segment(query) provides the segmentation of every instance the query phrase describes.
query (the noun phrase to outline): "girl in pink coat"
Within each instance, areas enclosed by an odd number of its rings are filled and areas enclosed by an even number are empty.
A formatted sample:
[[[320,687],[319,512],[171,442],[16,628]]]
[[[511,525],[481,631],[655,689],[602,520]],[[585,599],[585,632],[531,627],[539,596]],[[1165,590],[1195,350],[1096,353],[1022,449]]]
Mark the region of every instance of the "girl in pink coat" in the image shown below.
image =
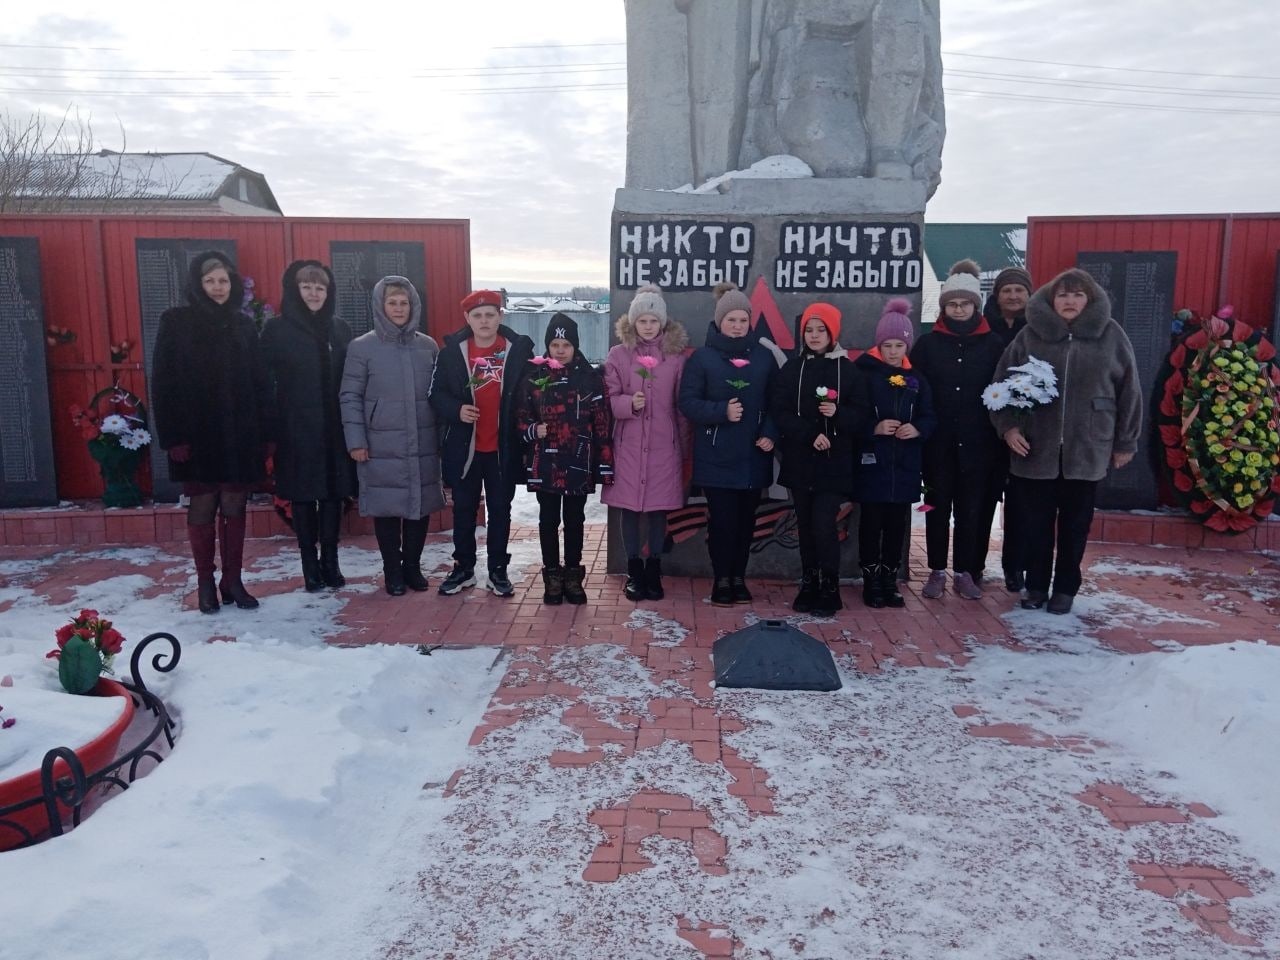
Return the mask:
[[[676,401],[689,337],[680,322],[670,319],[659,287],[647,285],[638,288],[627,313],[616,321],[616,334],[621,342],[610,350],[606,361],[604,379],[614,418],[614,484],[602,490],[602,502],[621,511],[623,544],[628,558],[628,574],[624,592],[629,600],[663,599],[660,558],[666,540],[666,512],[684,506],[682,419],[677,410]],[[648,561],[642,559],[642,544],[648,544]],[[642,519],[648,524],[645,537],[641,536]]]

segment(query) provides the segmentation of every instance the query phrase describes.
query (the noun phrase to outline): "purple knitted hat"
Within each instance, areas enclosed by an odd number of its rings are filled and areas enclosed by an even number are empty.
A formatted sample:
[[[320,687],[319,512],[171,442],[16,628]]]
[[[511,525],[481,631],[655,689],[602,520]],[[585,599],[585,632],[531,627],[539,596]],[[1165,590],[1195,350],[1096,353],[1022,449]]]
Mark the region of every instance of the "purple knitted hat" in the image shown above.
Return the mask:
[[[912,323],[909,315],[911,307],[910,301],[904,298],[893,298],[886,303],[875,331],[875,347],[888,340],[893,339],[903,340],[909,350],[912,345],[914,334]]]

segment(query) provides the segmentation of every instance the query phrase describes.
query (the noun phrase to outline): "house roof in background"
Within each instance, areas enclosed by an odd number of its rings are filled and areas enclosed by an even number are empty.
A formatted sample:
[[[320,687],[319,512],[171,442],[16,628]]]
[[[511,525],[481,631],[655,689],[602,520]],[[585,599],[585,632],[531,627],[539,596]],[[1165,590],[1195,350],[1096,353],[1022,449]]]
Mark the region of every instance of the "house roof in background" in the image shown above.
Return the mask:
[[[126,153],[104,150],[81,158],[74,154],[50,154],[44,165],[35,167],[18,192],[25,195],[41,195],[46,180],[63,177],[66,164],[83,163],[81,175],[66,195],[70,200],[92,200],[125,198],[136,200],[212,201],[226,195],[239,200],[238,191],[229,189],[234,176],[244,176],[256,180],[264,192],[271,208],[280,210],[263,175],[234,162],[208,153]]]
[[[975,260],[986,274],[993,275],[1008,266],[1025,266],[1027,242],[1027,228],[1025,223],[926,223],[923,242],[928,261],[937,280],[944,280],[951,266],[958,261],[967,258]]]

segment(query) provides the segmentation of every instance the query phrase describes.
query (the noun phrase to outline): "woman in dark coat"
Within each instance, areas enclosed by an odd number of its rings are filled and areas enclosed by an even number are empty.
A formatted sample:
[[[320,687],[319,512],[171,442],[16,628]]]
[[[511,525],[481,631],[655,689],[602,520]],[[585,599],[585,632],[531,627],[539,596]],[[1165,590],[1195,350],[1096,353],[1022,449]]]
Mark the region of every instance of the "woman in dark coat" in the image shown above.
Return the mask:
[[[248,493],[265,478],[266,447],[272,435],[270,420],[270,387],[254,323],[240,312],[244,285],[231,260],[218,251],[199,254],[191,263],[186,292],[187,305],[167,310],[161,317],[155,345],[151,381],[151,398],[158,442],[168,453],[170,478],[181,483],[188,498],[188,532],[197,574],[199,610],[209,614],[219,610],[219,599],[245,609],[257,607],[259,602],[246,591],[241,579]],[[222,578],[215,587],[215,540],[221,540]]]
[[[835,521],[842,503],[851,498],[853,443],[853,366],[838,341],[842,316],[836,307],[821,302],[810,305],[803,314],[801,352],[783,367],[773,393],[772,411],[780,433],[781,470],[778,481],[790,490],[795,511],[802,569],[801,587],[792,605],[794,610],[828,616],[843,608],[839,591],[840,550]]]
[[[994,376],[998,380],[1033,357],[1054,367],[1060,395],[1050,403],[1034,406],[1023,415],[1008,407],[991,413],[991,421],[1011,451],[1011,482],[1016,485],[1026,537],[1026,594],[1020,605],[1028,610],[1046,607],[1053,614],[1068,614],[1081,584],[1081,566],[1094,513],[1097,486],[1109,469],[1121,469],[1133,459],[1141,433],[1143,398],[1134,351],[1125,331],[1110,315],[1110,301],[1105,291],[1084,270],[1070,269],[1036,291],[1027,306],[1027,324],[1002,355]]]
[[[693,426],[693,484],[701,487],[706,498],[708,514],[707,539],[714,579],[711,602],[718,607],[753,601],[744,581],[755,527],[755,513],[762,491],[773,482],[773,448],[778,433],[767,407],[777,369],[774,355],[751,330],[753,311],[749,299],[735,287],[722,294],[716,304],[713,324],[707,328],[706,345],[693,353],[686,363],[678,398],[679,409]]]
[[[350,343],[339,394],[346,445],[358,468],[360,514],[372,517],[383,563],[385,592],[394,596],[404,595],[407,588],[423,592],[429,587],[419,568],[430,514],[444,507],[435,413],[427,400],[439,353],[434,339],[419,330],[422,316],[421,298],[410,281],[394,275],[378,281],[371,295],[374,328]]]
[[[339,411],[338,390],[352,333],[346,322],[335,316],[335,281],[329,268],[314,260],[299,260],[289,265],[282,279],[282,314],[269,320],[261,336],[264,356],[275,390],[275,418],[278,425],[278,444],[274,458],[276,495],[290,501],[293,525],[300,551],[305,590],[311,592],[346,585],[338,563],[338,545],[344,498],[356,495],[355,466],[347,451]]]
[[[903,607],[906,602],[897,590],[897,577],[909,524],[910,506],[921,496],[922,448],[936,424],[929,383],[915,375],[907,355],[914,336],[908,312],[911,304],[904,299],[891,299],[886,305],[876,329],[876,346],[854,361],[858,376],[855,384],[856,430],[861,441],[855,459],[855,497],[860,502],[859,557],[864,580],[863,601],[870,607]]]
[[[940,599],[945,591],[949,546],[952,550],[953,591],[964,599],[979,599],[983,596],[981,583],[989,544],[992,513],[986,508],[1002,494],[1008,454],[992,426],[982,399],[1003,350],[1003,343],[979,312],[981,296],[978,264],[966,259],[953,266],[939,296],[941,312],[931,331],[923,335],[909,354],[912,366],[928,383],[937,403],[938,427],[924,444],[923,473],[925,504],[931,507],[925,518],[927,557],[931,572],[921,594],[927,599]],[[950,528],[954,514],[954,544]]]

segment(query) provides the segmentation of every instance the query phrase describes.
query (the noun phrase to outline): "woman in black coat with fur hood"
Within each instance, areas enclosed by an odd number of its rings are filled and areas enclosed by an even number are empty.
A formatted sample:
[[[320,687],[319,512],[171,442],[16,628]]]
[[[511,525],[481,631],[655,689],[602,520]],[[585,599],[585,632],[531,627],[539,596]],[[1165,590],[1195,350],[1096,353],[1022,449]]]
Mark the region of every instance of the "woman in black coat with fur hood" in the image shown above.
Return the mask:
[[[274,460],[276,495],[290,501],[293,526],[299,545],[305,590],[311,592],[346,585],[338,563],[338,545],[344,498],[356,495],[354,464],[347,451],[340,418],[338,391],[352,331],[336,314],[335,280],[329,268],[314,260],[298,260],[289,265],[282,279],[282,314],[269,320],[262,334],[263,353],[273,385],[279,436]]]
[[[266,447],[273,434],[270,418],[270,388],[253,320],[240,312],[245,287],[230,258],[212,250],[193,258],[189,272],[185,305],[170,309],[161,316],[155,345],[150,387],[158,444],[168,453],[170,478],[183,483],[183,492],[189,497],[188,532],[197,573],[199,610],[209,614],[219,610],[219,599],[245,609],[257,607],[259,602],[246,592],[241,579],[248,493],[265,478]],[[221,540],[222,579],[215,588],[215,539]]]

